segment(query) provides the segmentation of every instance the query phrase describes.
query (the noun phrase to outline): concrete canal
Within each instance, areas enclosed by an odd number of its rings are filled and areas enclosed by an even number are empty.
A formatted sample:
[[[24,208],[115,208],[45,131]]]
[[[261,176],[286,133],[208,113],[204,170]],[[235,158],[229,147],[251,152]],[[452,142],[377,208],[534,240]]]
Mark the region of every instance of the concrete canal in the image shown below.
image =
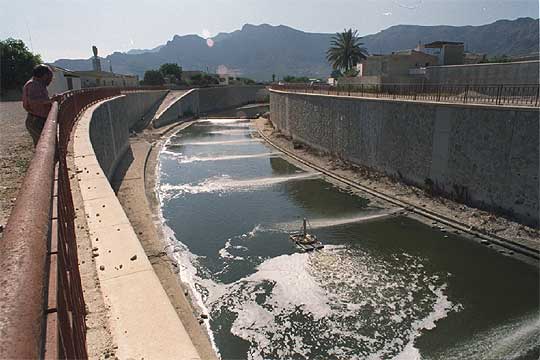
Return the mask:
[[[504,255],[449,230],[442,231],[403,215],[389,205],[372,198],[344,190],[321,175],[292,162],[254,136],[254,131],[246,120],[214,119],[199,121],[169,138],[160,155],[158,188],[163,219],[182,278],[191,288],[191,296],[208,318],[205,322],[214,344],[222,359],[437,359],[441,358],[478,359],[536,359],[539,355],[539,281],[538,268]],[[312,232],[326,245],[322,251],[301,254],[290,242],[287,234],[300,228],[303,216],[309,220]]]

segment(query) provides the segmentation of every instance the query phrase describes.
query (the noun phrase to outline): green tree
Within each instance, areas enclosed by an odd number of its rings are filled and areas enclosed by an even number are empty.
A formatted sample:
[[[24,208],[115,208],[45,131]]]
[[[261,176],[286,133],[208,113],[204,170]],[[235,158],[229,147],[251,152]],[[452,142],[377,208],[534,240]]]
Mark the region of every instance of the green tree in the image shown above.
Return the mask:
[[[2,93],[6,90],[20,89],[28,79],[32,78],[32,70],[36,65],[41,63],[41,59],[39,55],[34,54],[28,50],[23,41],[9,38],[0,42],[0,89]]]
[[[194,85],[199,86],[218,85],[219,81],[217,77],[207,74],[196,74],[191,77],[191,84]]]
[[[149,70],[144,73],[144,79],[143,81],[144,85],[163,85],[165,82],[164,78],[161,72],[157,70]]]
[[[164,77],[170,76],[173,78],[175,83],[180,83],[182,80],[182,68],[176,63],[165,63],[160,66],[159,70],[163,76]]]
[[[288,75],[283,78],[283,80],[284,82],[289,83],[306,83],[310,82],[310,79],[307,77],[297,77]]]
[[[348,29],[341,33],[336,33],[332,39],[331,46],[327,52],[327,59],[334,69],[346,72],[353,68],[359,62],[367,57],[367,51],[361,47],[364,44],[360,42],[361,38],[356,30]]]

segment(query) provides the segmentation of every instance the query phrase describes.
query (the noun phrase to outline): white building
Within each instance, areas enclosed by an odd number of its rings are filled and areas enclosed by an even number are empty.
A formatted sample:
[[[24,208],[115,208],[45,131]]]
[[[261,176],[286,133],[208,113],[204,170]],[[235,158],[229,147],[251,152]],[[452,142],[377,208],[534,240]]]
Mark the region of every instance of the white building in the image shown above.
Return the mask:
[[[57,66],[52,65],[48,65],[53,72],[53,78],[51,82],[47,88],[50,96],[62,93],[71,90],[76,90],[81,89],[81,80],[79,76],[75,73]]]
[[[79,76],[81,80],[81,85],[83,88],[94,87],[112,86],[117,87],[136,87],[139,85],[139,81],[138,76],[134,75],[117,74],[115,73],[99,71],[76,71],[75,74]]]

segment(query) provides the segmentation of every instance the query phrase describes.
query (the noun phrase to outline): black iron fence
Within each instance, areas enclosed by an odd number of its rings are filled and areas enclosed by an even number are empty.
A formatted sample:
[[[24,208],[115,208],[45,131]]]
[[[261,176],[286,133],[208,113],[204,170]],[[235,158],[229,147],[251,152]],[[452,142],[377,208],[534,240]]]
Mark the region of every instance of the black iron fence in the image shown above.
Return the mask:
[[[323,84],[285,84],[283,85],[272,85],[271,89],[293,92],[358,97],[369,97],[386,99],[407,100],[469,104],[483,104],[494,105],[539,107],[540,84],[528,85],[457,85],[435,84],[378,84],[342,85],[334,86]]]

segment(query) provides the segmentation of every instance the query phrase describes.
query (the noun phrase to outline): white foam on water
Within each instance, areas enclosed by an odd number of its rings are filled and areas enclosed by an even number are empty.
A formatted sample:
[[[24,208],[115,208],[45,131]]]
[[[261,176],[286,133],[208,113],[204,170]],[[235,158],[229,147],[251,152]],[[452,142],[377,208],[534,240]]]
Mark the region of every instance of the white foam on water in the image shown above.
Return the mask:
[[[233,256],[227,249],[234,248],[231,244],[231,240],[233,239],[228,239],[225,244],[225,246],[218,251],[219,256],[224,259],[239,260],[244,260],[244,258],[239,256]]]
[[[253,133],[256,131],[252,129],[240,130],[235,129],[231,129],[229,130],[219,130],[207,132],[208,134],[219,135],[241,135]]]
[[[448,312],[457,310],[444,294],[445,285],[436,285],[435,277],[425,274],[418,259],[396,255],[398,265],[386,263],[367,254],[354,254],[345,246],[328,246],[323,251],[310,254],[301,253],[279,256],[265,261],[259,265],[255,273],[231,284],[224,285],[205,280],[209,293],[206,302],[217,315],[225,309],[237,314],[230,332],[252,343],[248,356],[249,359],[288,358],[295,354],[309,358],[315,347],[302,331],[311,327],[316,333],[318,346],[328,346],[327,355],[339,358],[388,358],[393,354],[399,354],[398,359],[419,355],[413,340],[418,337],[422,329],[432,329]],[[431,312],[421,308],[416,302],[423,290],[432,303]],[[289,318],[299,311],[309,318],[308,323],[296,324]],[[363,345],[361,350],[350,348],[340,343],[344,338]],[[372,334],[362,333],[361,328],[379,325],[379,330]],[[265,301],[261,303],[255,298],[264,292],[264,283],[267,287]],[[400,272],[396,274],[393,269],[401,266]],[[408,292],[411,296],[403,296],[403,291]],[[356,319],[354,324],[349,319]]]
[[[220,125],[226,124],[245,123],[250,123],[251,121],[250,120],[242,119],[238,119],[222,118],[224,119],[216,118],[213,118],[209,119],[200,120],[196,123],[208,123]]]
[[[297,253],[290,255],[284,255],[269,259],[264,262],[258,267],[257,272],[244,279],[248,282],[258,282],[269,281],[275,283],[270,300],[267,303],[277,308],[282,307],[301,307],[311,314],[316,320],[331,314],[331,308],[327,302],[326,293],[320,286],[307,270],[307,266],[309,258],[309,254],[301,253]]]
[[[190,298],[196,307],[203,313],[208,315],[211,320],[211,315],[209,309],[206,305],[200,290],[197,284],[200,283],[197,269],[195,265],[197,262],[197,257],[188,250],[187,246],[177,239],[174,232],[167,224],[162,211],[164,203],[167,199],[167,195],[161,189],[161,177],[162,173],[161,168],[161,162],[157,161],[155,172],[156,179],[154,191],[160,204],[158,211],[158,216],[161,224],[161,228],[165,237],[164,241],[169,245],[166,247],[168,256],[175,261],[178,266],[178,275],[183,284],[189,288]],[[219,349],[216,344],[214,334],[210,327],[210,321],[205,321],[204,326],[208,334],[212,347],[219,358],[221,357]],[[173,135],[165,141],[165,146],[171,139]]]
[[[393,216],[403,210],[402,208],[394,208],[386,211],[368,214],[364,213],[348,217],[332,218],[309,219],[309,227],[313,229],[332,227],[355,223],[382,220]],[[285,231],[298,230],[301,225],[301,221],[280,223],[268,227],[268,229],[281,230]]]
[[[238,122],[230,123],[221,122],[221,123],[214,122],[206,124],[207,123],[200,123],[196,125],[199,127],[223,127],[228,128],[226,127],[237,128],[249,128],[251,125],[248,123],[242,123]]]
[[[422,358],[420,352],[414,345],[415,339],[421,336],[422,330],[433,330],[436,326],[436,322],[446,317],[450,311],[460,311],[460,306],[452,303],[444,293],[447,286],[447,283],[437,288],[432,285],[429,286],[430,290],[437,296],[431,312],[424,318],[415,321],[412,325],[412,331],[409,337],[409,341],[403,350],[392,359],[395,360],[421,360]]]
[[[453,358],[467,360],[471,360],[480,358],[491,359],[519,359],[536,349],[540,349],[540,315],[536,312],[532,313],[516,319],[511,320],[506,323],[476,335],[464,342],[440,354],[439,358]]]
[[[320,173],[301,173],[293,175],[241,180],[233,179],[226,175],[209,178],[198,184],[182,184],[178,185],[166,184],[160,184],[160,191],[167,200],[183,194],[194,194],[231,191],[248,191],[262,187],[271,186],[285,182],[301,180],[320,177]]]
[[[160,178],[158,174],[157,179],[155,192],[161,205],[160,206],[158,212],[162,230],[165,236],[165,241],[169,245],[166,247],[168,256],[175,261],[178,267],[178,275],[182,282],[189,288],[190,298],[201,312],[208,315],[211,320],[210,312],[197,285],[200,282],[197,269],[194,264],[197,262],[197,257],[188,250],[187,246],[177,239],[174,232],[167,224],[162,212],[163,205],[162,200],[163,196],[161,195],[159,189]],[[213,332],[212,332],[209,321],[205,321],[204,324],[214,351],[220,358],[220,352],[216,344]],[[156,169],[160,168],[159,163]]]
[[[182,164],[198,162],[219,161],[226,161],[243,159],[258,158],[270,157],[282,155],[278,152],[270,152],[254,154],[238,155],[232,155],[210,156],[206,157],[196,156],[185,156],[180,153],[173,153],[169,152],[166,154],[173,156],[178,159],[178,162]]]
[[[256,143],[260,143],[263,141],[260,139],[243,139],[241,140],[237,140],[215,141],[203,141],[193,142],[179,143],[171,144],[168,146],[173,148],[179,146],[203,146],[226,145],[240,145]]]

